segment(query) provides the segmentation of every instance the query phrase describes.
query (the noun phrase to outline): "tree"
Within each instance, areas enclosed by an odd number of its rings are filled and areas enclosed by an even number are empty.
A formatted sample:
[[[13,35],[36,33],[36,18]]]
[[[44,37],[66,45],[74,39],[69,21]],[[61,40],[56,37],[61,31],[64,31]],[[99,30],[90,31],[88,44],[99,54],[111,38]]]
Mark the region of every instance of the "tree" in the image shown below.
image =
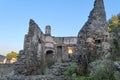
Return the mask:
[[[108,22],[108,31],[111,32],[117,33],[120,32],[120,18],[117,16],[116,15],[112,16],[112,17]]]
[[[109,26],[112,27],[110,26],[118,27],[119,23],[120,25],[119,21],[120,21],[118,17],[118,16],[115,15],[113,16],[112,17],[109,21]]]
[[[119,19],[120,21],[120,13],[117,15]]]
[[[17,58],[18,54],[16,52],[12,51],[13,52],[8,53],[6,56],[7,59]]]
[[[120,14],[116,15],[115,15],[111,17],[111,18],[108,22],[108,30],[111,34],[112,32],[112,35],[115,35],[112,37],[115,37],[110,40],[111,50],[114,60],[116,58],[117,54],[120,55],[118,54],[120,50],[120,44],[119,46],[120,38],[119,40],[120,35],[119,37],[120,31]]]

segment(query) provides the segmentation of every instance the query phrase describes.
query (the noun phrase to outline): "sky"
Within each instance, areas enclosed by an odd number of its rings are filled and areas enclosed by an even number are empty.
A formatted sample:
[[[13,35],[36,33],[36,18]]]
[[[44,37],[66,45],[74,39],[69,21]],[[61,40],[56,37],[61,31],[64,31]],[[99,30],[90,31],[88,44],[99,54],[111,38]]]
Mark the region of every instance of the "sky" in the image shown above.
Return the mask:
[[[82,26],[84,25],[88,18],[89,14],[93,7],[94,1],[95,0],[0,0],[0,54],[5,55],[10,52],[13,51],[20,52],[18,51],[23,49],[24,39],[24,35],[27,34],[29,25],[29,20],[32,19],[37,23],[43,32],[45,32],[45,26],[47,25],[51,25],[52,33],[53,36],[77,36],[78,33]],[[107,20],[111,18],[111,16],[120,13],[120,0],[104,0],[105,7],[107,18]]]

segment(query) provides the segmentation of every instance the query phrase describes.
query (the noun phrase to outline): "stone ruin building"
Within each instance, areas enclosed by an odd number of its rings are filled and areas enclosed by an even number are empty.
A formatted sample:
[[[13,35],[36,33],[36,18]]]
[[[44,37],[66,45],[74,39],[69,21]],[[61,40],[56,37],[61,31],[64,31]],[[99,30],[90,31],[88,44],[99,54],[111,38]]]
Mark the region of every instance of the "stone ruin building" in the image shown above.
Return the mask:
[[[24,49],[19,52],[19,54],[17,62],[15,64],[15,74],[19,75],[29,75],[44,74],[44,69],[42,68],[48,67],[56,62],[62,62],[67,61],[69,60],[71,55],[69,55],[75,53],[79,54],[78,59],[77,58],[80,68],[80,72],[86,73],[85,72],[84,70],[87,68],[88,63],[89,63],[97,59],[99,59],[110,58],[110,54],[109,49],[110,46],[108,40],[109,42],[109,34],[107,31],[106,13],[105,12],[104,4],[103,0],[95,0],[94,7],[90,14],[88,18],[88,20],[79,32],[77,37],[55,37],[51,35],[51,27],[48,25],[47,25],[45,30],[45,34],[44,34],[35,22],[31,19],[30,20],[29,25],[29,29],[28,34],[25,35],[24,44]]]
[[[77,46],[78,50],[79,55],[80,54],[79,58],[78,62],[79,61],[81,68],[81,70],[79,71],[84,72],[83,69],[84,71],[87,67],[87,64],[97,59],[101,59],[110,58],[110,54],[109,49],[110,51],[109,46],[110,48],[109,41],[109,33],[107,31],[107,26],[106,15],[105,11],[104,4],[103,0],[95,0],[94,7],[90,13],[90,14],[88,18],[88,20],[79,32],[78,35],[78,48]]]
[[[29,25],[29,29],[28,34],[25,35],[24,44],[24,49],[20,51],[17,63],[15,64],[18,64],[17,69],[18,67],[20,68],[16,70],[17,74],[37,74],[36,71],[41,67],[48,66],[49,66],[56,62],[63,62],[67,60],[69,60],[71,54],[75,53],[75,50],[77,41],[77,37],[55,37],[51,35],[51,27],[48,25],[47,25],[45,30],[45,34],[44,34],[35,22],[31,19],[30,20]],[[19,65],[23,65],[24,66],[19,66]],[[40,67],[38,67],[39,65]]]

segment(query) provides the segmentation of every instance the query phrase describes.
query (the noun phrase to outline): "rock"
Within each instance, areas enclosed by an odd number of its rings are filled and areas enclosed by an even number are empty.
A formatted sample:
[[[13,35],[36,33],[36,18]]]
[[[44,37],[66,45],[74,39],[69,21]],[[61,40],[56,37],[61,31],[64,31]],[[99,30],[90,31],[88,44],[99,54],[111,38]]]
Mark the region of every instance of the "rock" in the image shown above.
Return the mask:
[[[120,38],[120,31],[118,34],[118,38]]]
[[[76,77],[76,73],[74,73],[73,72],[72,77]]]
[[[57,80],[56,77],[47,75],[40,75],[28,76],[20,75],[18,76],[13,76],[1,78],[1,80]]]
[[[66,63],[55,63],[55,64],[51,66],[51,68],[46,70],[45,73],[46,75],[50,75],[59,76],[63,75],[63,74],[67,68],[71,65],[73,64],[69,62]]]
[[[115,69],[119,71],[120,71],[120,61],[115,61],[114,64]]]
[[[108,52],[105,56],[105,59],[111,59],[111,53]]]

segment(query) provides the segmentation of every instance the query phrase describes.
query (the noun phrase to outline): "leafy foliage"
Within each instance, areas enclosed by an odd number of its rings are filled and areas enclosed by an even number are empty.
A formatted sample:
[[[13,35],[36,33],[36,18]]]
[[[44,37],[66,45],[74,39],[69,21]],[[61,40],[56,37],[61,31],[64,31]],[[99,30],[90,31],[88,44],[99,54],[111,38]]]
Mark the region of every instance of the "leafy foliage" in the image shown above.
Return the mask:
[[[16,52],[12,51],[13,52],[8,53],[6,56],[7,59],[17,58],[18,54]]]
[[[109,32],[113,32],[116,33],[120,32],[120,18],[119,17],[114,15],[115,16],[111,16],[113,17],[108,21],[108,28],[109,26],[108,30]]]
[[[109,60],[97,60],[89,64],[88,71],[89,69],[90,75],[82,76],[78,74],[77,74],[77,70],[78,66],[76,64],[72,64],[72,65],[68,67],[64,73],[65,78],[66,77],[69,77],[73,80],[115,80],[114,75],[114,69],[112,63],[113,65],[113,61]],[[76,74],[75,76],[72,75]]]
[[[112,39],[110,42],[111,46],[110,46],[112,50],[112,53],[116,53],[119,49],[118,42],[116,39]]]
[[[114,63],[110,60],[97,60],[93,62],[89,65],[90,74],[92,77],[93,75],[92,80],[114,80],[114,75],[113,77],[114,72],[113,68],[114,69],[112,64]]]
[[[64,73],[64,76],[70,77],[72,80],[115,80],[114,75],[114,70],[112,69],[114,69],[112,64],[114,63],[110,60],[97,60],[95,61],[91,63],[90,63],[89,67],[88,71],[89,69],[90,75],[82,76],[78,74],[77,75],[77,70],[78,66],[76,64],[72,64],[72,65],[68,67]],[[73,74],[74,74],[76,73],[76,74],[74,77]]]
[[[72,74],[76,73],[77,69],[77,65],[76,64],[72,64],[72,65],[68,67],[64,73],[65,76],[72,76]]]
[[[120,44],[119,46],[120,38],[120,14],[112,16],[110,20],[108,22],[108,30],[112,35],[112,39],[110,41],[111,52],[112,54],[113,60],[115,60],[116,56],[120,54],[118,54],[120,51]]]

